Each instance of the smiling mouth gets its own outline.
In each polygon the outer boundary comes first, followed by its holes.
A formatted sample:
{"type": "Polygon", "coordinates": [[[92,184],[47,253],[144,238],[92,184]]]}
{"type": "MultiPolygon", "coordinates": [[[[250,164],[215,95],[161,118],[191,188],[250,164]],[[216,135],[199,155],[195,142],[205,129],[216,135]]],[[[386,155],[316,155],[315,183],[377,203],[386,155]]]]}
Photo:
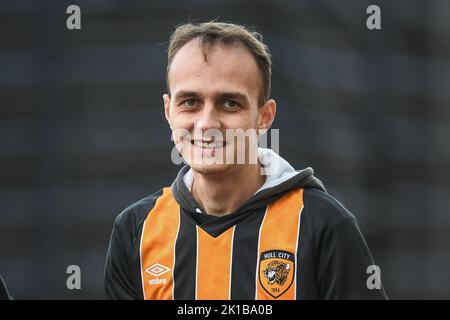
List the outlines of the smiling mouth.
{"type": "Polygon", "coordinates": [[[197,147],[199,148],[208,149],[212,149],[221,148],[225,146],[227,144],[223,141],[210,141],[196,140],[192,140],[191,143],[192,144],[197,147]]]}

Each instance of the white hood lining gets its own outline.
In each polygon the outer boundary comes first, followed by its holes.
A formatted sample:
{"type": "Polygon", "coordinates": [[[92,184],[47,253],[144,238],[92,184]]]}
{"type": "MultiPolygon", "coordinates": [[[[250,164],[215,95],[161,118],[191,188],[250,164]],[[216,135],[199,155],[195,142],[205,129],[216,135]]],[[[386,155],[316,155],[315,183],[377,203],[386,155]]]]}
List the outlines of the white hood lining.
{"type": "MultiPolygon", "coordinates": [[[[302,171],[296,171],[286,160],[281,157],[271,149],[262,148],[258,148],[258,158],[259,162],[263,165],[263,174],[266,175],[266,180],[262,187],[255,192],[255,195],[263,190],[274,187],[290,179],[302,171]]],[[[183,180],[187,188],[191,192],[193,181],[193,174],[192,169],[189,169],[185,175],[184,174],[183,180]]]]}

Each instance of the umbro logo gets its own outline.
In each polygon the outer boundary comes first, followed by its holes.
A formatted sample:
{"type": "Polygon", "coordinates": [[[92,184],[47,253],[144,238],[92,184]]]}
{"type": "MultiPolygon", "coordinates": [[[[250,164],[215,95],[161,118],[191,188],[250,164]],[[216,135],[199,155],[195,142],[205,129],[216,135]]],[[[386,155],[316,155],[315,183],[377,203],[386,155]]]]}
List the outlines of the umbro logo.
{"type": "Polygon", "coordinates": [[[158,263],[157,263],[144,270],[148,273],[156,277],[158,277],[170,271],[170,268],[167,267],[158,263]]]}

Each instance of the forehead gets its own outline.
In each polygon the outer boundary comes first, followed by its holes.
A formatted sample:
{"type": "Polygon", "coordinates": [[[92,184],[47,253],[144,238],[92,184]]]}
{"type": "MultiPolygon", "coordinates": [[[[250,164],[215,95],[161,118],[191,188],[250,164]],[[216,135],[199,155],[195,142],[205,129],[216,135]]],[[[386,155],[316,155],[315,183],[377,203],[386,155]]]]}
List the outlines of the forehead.
{"type": "Polygon", "coordinates": [[[180,90],[202,91],[233,90],[242,91],[250,97],[256,99],[260,92],[261,84],[261,78],[259,70],[254,57],[250,52],[243,44],[237,43],[226,45],[220,43],[202,48],[198,39],[194,39],[183,46],[176,54],[171,64],[168,75],[170,90],[172,94],[180,90]]]}

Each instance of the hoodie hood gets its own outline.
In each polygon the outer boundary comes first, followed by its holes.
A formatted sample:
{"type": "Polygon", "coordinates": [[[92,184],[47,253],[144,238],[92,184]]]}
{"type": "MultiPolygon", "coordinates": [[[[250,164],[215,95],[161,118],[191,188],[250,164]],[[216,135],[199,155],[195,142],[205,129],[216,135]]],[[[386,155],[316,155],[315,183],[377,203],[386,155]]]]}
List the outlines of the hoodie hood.
{"type": "MultiPolygon", "coordinates": [[[[240,206],[232,215],[234,216],[263,207],[279,198],[288,191],[297,188],[316,188],[326,193],[326,191],[321,181],[314,176],[314,170],[310,167],[300,170],[295,170],[288,162],[270,149],[258,148],[258,160],[264,168],[262,174],[266,175],[266,181],[262,187],[249,199],[240,206]]],[[[193,180],[193,175],[192,170],[187,164],[179,172],[171,187],[174,196],[179,205],[189,213],[196,214],[201,214],[205,212],[191,194],[191,188],[193,180]]]]}

